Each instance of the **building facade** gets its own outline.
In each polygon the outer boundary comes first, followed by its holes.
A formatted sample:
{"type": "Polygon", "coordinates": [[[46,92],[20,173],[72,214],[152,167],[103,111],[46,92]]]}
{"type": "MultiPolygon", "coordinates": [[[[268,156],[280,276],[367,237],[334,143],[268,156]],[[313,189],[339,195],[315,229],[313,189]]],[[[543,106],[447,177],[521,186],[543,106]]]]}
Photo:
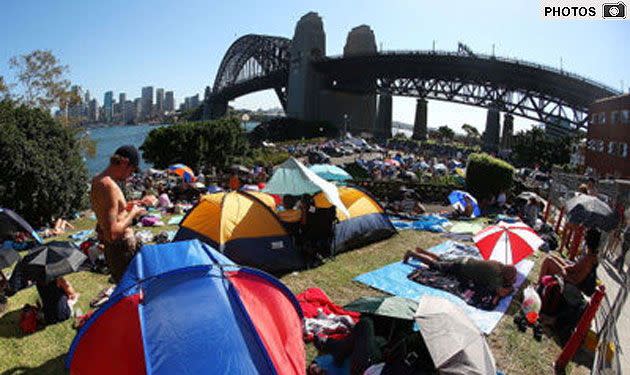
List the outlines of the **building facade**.
{"type": "Polygon", "coordinates": [[[157,115],[159,116],[163,115],[164,111],[164,90],[163,88],[160,88],[156,89],[156,95],[155,110],[157,115]]]}
{"type": "Polygon", "coordinates": [[[169,112],[171,112],[175,110],[175,106],[174,93],[173,91],[168,91],[165,93],[164,106],[164,111],[169,112]]]}
{"type": "Polygon", "coordinates": [[[141,97],[142,107],[142,120],[149,118],[151,116],[153,107],[153,94],[154,90],[153,86],[142,87],[141,97]]]}
{"type": "Polygon", "coordinates": [[[601,176],[612,176],[618,178],[630,178],[630,94],[622,95],[598,100],[589,107],[589,122],[585,155],[585,165],[601,176]]]}
{"type": "Polygon", "coordinates": [[[111,91],[107,91],[104,95],[104,102],[103,106],[104,112],[104,118],[105,122],[110,123],[113,119],[113,109],[114,111],[113,104],[114,106],[113,97],[113,92],[111,91]]]}

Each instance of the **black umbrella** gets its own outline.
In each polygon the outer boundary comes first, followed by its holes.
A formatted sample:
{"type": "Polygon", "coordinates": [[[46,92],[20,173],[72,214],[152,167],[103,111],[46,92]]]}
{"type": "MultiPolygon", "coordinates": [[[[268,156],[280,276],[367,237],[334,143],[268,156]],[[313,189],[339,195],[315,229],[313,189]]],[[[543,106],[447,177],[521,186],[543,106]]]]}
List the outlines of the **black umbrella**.
{"type": "Polygon", "coordinates": [[[35,281],[49,282],[60,276],[71,273],[76,272],[82,264],[88,258],[75,246],[69,242],[61,242],[55,241],[36,248],[23,258],[21,262],[25,278],[35,281]]]}
{"type": "Polygon", "coordinates": [[[6,240],[12,240],[16,232],[24,232],[32,236],[40,243],[42,242],[40,238],[30,225],[19,215],[13,211],[9,209],[4,208],[0,208],[0,242],[6,240]]]}
{"type": "Polygon", "coordinates": [[[14,250],[12,249],[0,249],[0,269],[2,269],[10,266],[19,260],[20,258],[19,254],[14,250]]]}
{"type": "Polygon", "coordinates": [[[584,194],[580,194],[566,202],[567,217],[570,223],[581,224],[588,228],[597,228],[605,231],[609,231],[615,228],[618,223],[618,218],[608,205],[596,197],[584,194]]]}

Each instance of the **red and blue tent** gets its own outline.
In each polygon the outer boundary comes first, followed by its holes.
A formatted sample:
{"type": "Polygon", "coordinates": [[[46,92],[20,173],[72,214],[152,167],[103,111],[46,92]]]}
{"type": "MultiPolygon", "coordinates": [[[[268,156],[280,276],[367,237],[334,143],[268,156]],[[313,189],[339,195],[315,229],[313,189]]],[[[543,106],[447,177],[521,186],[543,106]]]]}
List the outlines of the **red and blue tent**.
{"type": "Polygon", "coordinates": [[[302,312],[293,294],[278,280],[261,271],[237,266],[225,256],[197,240],[144,246],[131,262],[123,278],[112,294],[109,301],[90,318],[75,337],[66,360],[66,365],[73,374],[305,374],[305,351],[302,336],[302,312]]]}

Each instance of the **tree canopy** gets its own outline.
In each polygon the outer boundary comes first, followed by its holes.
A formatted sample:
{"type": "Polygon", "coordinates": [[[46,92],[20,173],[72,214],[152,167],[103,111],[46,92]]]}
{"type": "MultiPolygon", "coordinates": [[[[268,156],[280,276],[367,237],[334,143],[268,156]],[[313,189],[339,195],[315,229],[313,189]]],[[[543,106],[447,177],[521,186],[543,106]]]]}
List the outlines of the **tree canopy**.
{"type": "Polygon", "coordinates": [[[159,168],[165,168],[174,163],[183,163],[197,171],[205,167],[214,166],[221,168],[228,166],[239,159],[248,155],[249,149],[246,138],[238,120],[230,118],[211,121],[179,124],[155,129],[150,132],[141,148],[144,158],[159,168]]]}
{"type": "Polygon", "coordinates": [[[454,139],[455,135],[454,131],[444,124],[443,126],[440,126],[437,130],[437,134],[440,140],[444,141],[445,140],[450,140],[454,139]]]}
{"type": "Polygon", "coordinates": [[[85,207],[88,182],[86,169],[77,142],[75,130],[63,125],[53,119],[49,112],[36,108],[30,108],[24,105],[16,105],[13,101],[6,100],[0,103],[0,178],[0,207],[7,207],[16,211],[33,225],[41,225],[49,223],[53,218],[66,217],[85,207]]]}
{"type": "Polygon", "coordinates": [[[571,146],[574,139],[572,137],[554,138],[550,137],[542,128],[533,128],[529,130],[520,132],[515,135],[512,150],[512,160],[517,167],[532,167],[537,164],[546,170],[549,170],[553,164],[562,165],[570,162],[571,146]]]}

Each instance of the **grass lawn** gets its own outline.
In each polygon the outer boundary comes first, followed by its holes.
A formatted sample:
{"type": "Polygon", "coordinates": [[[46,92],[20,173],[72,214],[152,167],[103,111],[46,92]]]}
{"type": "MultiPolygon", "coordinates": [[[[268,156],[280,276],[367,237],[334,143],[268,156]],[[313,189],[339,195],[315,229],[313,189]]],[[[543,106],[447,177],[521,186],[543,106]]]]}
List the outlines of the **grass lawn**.
{"type": "MultiPolygon", "coordinates": [[[[296,294],[310,287],[318,287],[325,291],[333,301],[341,305],[348,303],[361,296],[380,295],[381,293],[351,280],[356,276],[401,259],[405,251],[416,246],[429,247],[444,241],[443,237],[432,233],[412,231],[404,231],[391,239],[340,255],[318,268],[284,276],[281,280],[296,294]]],[[[75,333],[69,321],[48,327],[31,335],[24,336],[20,333],[17,323],[20,309],[23,304],[36,302],[37,294],[33,287],[10,298],[7,312],[0,319],[0,374],[28,373],[37,374],[50,374],[63,373],[63,361],[75,333]]],[[[488,338],[499,368],[509,374],[544,374],[553,373],[552,363],[561,350],[558,344],[546,335],[541,342],[535,341],[529,329],[527,333],[520,333],[511,320],[518,307],[513,303],[508,312],[488,338]]],[[[67,276],[81,296],[77,306],[86,312],[89,308],[89,301],[102,289],[108,285],[107,276],[83,272],[67,276]]],[[[536,280],[539,265],[543,256],[537,255],[531,258],[537,263],[528,280],[536,280]]],[[[84,219],[77,221],[77,229],[93,228],[93,221],[84,219]]],[[[588,368],[570,365],[568,372],[575,374],[587,374],[588,368]]],[[[317,354],[314,348],[310,344],[307,348],[307,357],[309,361],[317,354]]],[[[173,226],[151,229],[155,231],[173,229],[173,226]]]]}

